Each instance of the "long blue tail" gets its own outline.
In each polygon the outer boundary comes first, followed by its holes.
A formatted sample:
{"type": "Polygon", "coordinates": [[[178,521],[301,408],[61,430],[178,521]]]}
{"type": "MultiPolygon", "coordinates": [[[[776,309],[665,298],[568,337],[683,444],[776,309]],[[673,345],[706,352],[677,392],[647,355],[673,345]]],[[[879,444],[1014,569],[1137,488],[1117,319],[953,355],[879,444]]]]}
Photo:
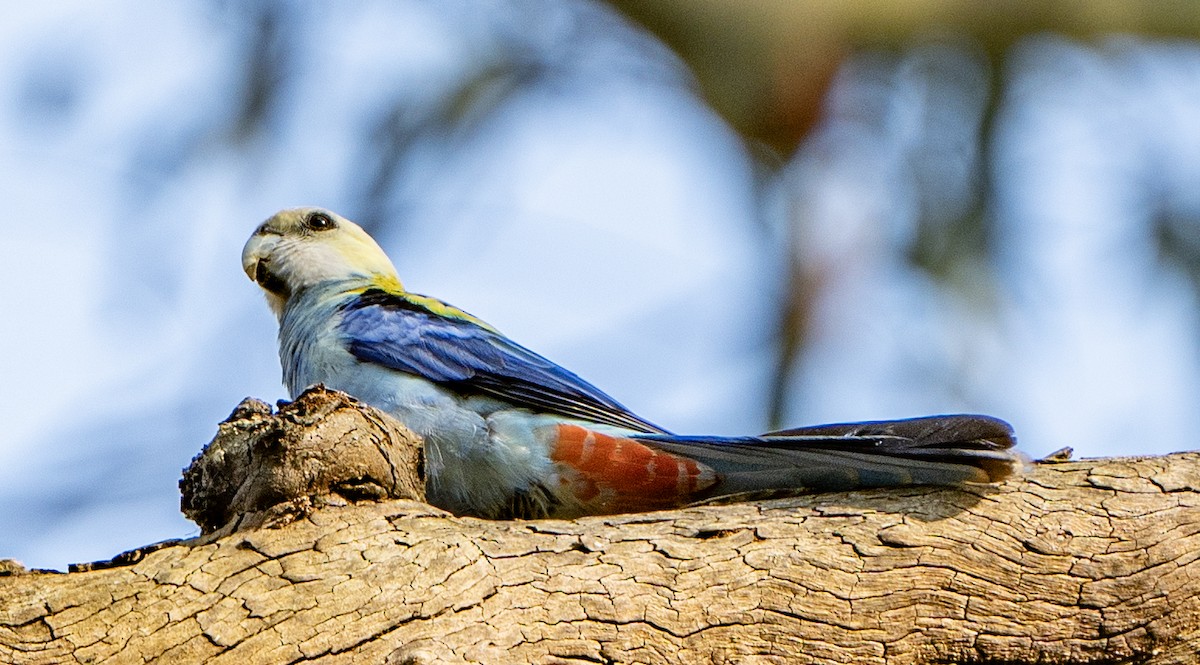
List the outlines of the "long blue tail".
{"type": "Polygon", "coordinates": [[[720,437],[647,434],[634,437],[670,452],[690,457],[711,467],[721,480],[706,494],[716,496],[777,491],[836,491],[904,485],[955,485],[966,482],[995,482],[1011,476],[1023,463],[1023,458],[1012,450],[1015,441],[1011,425],[1001,420],[983,415],[943,415],[901,420],[820,425],[772,432],[754,437],[720,437]]]}

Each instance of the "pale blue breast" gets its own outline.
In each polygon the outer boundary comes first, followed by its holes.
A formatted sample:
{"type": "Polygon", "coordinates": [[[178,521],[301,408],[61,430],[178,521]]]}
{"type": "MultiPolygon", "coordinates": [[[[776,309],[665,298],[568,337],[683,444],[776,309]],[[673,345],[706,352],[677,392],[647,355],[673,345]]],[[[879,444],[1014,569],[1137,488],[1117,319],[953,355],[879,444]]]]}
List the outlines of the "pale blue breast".
{"type": "Polygon", "coordinates": [[[480,397],[465,398],[424,379],[369,362],[361,362],[352,355],[339,325],[342,308],[357,296],[352,292],[366,284],[358,280],[325,283],[293,295],[285,308],[280,328],[280,355],[285,385],[293,399],[307,388],[318,383],[349,394],[392,415],[425,439],[429,500],[436,505],[460,513],[484,514],[508,501],[515,490],[526,488],[547,472],[548,452],[532,437],[532,430],[543,420],[522,410],[506,409],[503,403],[480,397]]]}

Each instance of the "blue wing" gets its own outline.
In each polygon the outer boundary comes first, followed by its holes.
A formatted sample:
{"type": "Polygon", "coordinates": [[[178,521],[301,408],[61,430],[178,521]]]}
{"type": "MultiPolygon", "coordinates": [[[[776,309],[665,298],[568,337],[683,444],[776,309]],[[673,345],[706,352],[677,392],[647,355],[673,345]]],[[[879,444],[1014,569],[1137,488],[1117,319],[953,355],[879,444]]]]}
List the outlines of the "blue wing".
{"type": "Polygon", "coordinates": [[[601,391],[572,373],[537,354],[513,342],[477,319],[434,299],[413,294],[398,294],[380,289],[369,289],[343,309],[340,327],[352,354],[358,359],[416,375],[461,393],[489,395],[521,407],[644,432],[666,432],[660,428],[639,417],[601,391]]]}

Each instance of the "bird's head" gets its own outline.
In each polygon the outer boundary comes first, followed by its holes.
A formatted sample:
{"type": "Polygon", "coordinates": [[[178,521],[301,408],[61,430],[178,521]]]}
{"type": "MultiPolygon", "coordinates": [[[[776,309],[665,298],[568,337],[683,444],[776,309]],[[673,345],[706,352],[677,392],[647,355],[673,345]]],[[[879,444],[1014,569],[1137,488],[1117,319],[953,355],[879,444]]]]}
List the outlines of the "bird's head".
{"type": "Polygon", "coordinates": [[[282,210],[259,226],[247,242],[242,252],[242,263],[246,274],[265,291],[272,310],[281,318],[284,306],[291,295],[321,282],[358,278],[372,278],[400,288],[395,269],[390,260],[374,240],[358,225],[332,212],[318,208],[307,207],[282,210]]]}

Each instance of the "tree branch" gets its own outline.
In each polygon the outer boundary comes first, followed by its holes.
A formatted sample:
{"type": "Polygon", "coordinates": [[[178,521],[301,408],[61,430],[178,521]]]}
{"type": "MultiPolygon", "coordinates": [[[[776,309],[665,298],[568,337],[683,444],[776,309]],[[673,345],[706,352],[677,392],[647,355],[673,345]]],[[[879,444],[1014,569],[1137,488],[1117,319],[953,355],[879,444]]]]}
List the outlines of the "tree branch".
{"type": "MultiPolygon", "coordinates": [[[[303,464],[281,452],[303,438],[343,451],[387,442],[377,459],[390,460],[417,443],[388,418],[332,392],[298,399],[301,418],[287,406],[276,416],[257,406],[238,410],[188,472],[196,484],[207,455],[273,460],[278,469],[308,469],[305,493],[265,507],[242,482],[235,494],[248,510],[218,526],[207,506],[209,535],[126,558],[125,565],[61,574],[27,573],[0,577],[0,662],[21,663],[99,662],[328,663],[554,662],[1039,663],[1193,663],[1200,647],[1200,454],[1038,464],[1022,478],[996,486],[878,490],[570,521],[491,521],[455,517],[413,500],[374,497],[414,492],[382,463],[367,464],[351,453],[353,485],[379,487],[383,492],[339,492],[338,457],[305,452],[303,464]]],[[[253,467],[242,478],[273,477],[253,467]]]]}

